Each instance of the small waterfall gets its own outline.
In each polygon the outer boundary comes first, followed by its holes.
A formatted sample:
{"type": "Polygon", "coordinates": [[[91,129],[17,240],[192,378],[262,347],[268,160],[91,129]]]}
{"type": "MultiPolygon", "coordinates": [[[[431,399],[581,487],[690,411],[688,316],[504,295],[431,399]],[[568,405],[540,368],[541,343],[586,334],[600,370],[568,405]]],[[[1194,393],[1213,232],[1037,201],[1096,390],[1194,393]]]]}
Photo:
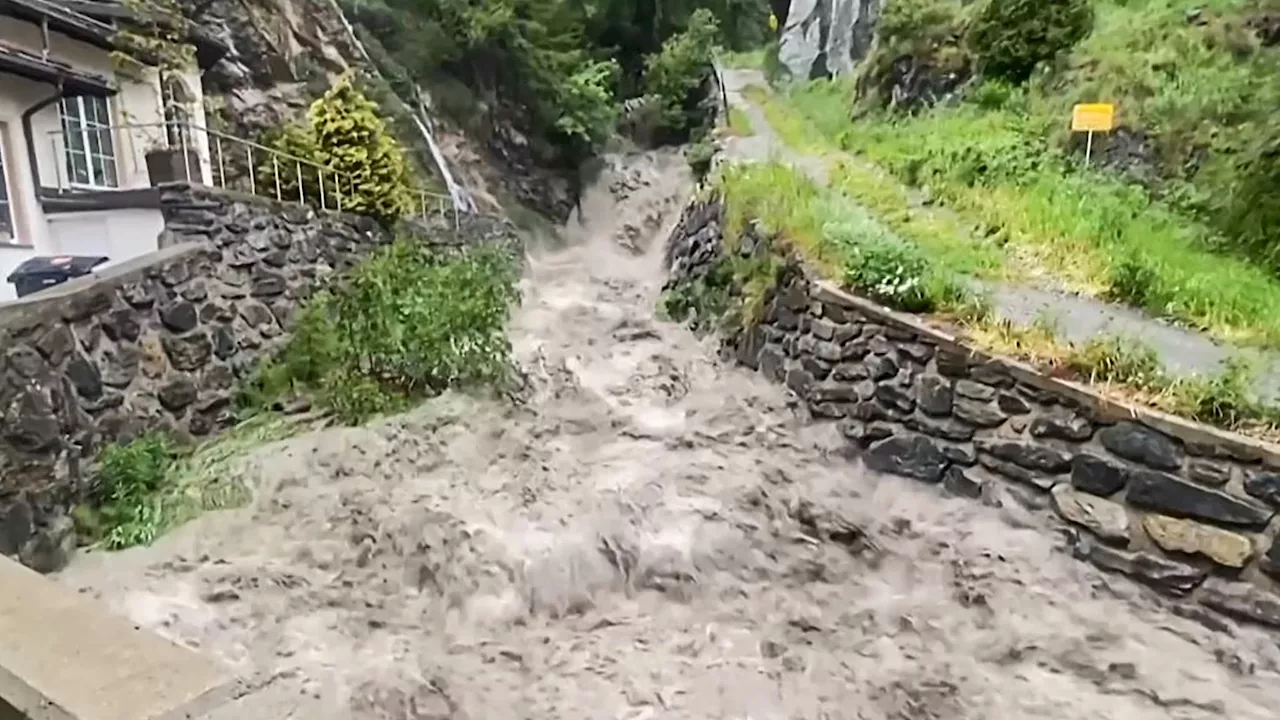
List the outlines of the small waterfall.
{"type": "MultiPolygon", "coordinates": [[[[425,91],[415,82],[414,87],[415,98],[417,107],[412,107],[397,95],[397,99],[411,115],[420,133],[427,143],[433,158],[445,183],[456,212],[475,213],[477,208],[471,193],[455,179],[435,139],[432,131],[425,91]]],[[[368,65],[374,72],[378,72],[377,66],[359,38],[354,28],[347,19],[338,0],[330,0],[333,7],[351,40],[355,45],[368,65]]]]}

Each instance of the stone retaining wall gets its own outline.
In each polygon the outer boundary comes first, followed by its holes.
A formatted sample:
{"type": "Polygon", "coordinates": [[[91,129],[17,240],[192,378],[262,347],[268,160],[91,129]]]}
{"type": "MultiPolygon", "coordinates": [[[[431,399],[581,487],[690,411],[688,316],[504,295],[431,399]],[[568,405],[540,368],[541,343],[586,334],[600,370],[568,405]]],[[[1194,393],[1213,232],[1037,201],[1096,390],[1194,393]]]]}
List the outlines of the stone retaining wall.
{"type": "MultiPolygon", "coordinates": [[[[1028,365],[982,353],[912,316],[894,312],[795,270],[772,292],[759,325],[726,341],[738,361],[787,386],[805,402],[813,418],[836,422],[867,468],[937,485],[945,492],[990,503],[1017,501],[1069,531],[1075,555],[1105,570],[1128,575],[1167,594],[1240,618],[1280,627],[1280,543],[1274,542],[1280,527],[1280,453],[1272,446],[1163,414],[1110,401],[1079,385],[1045,376],[1028,365]]],[[[667,256],[671,286],[703,277],[724,254],[722,208],[715,200],[690,204],[669,240],[667,256]]],[[[747,256],[769,251],[750,229],[736,251],[747,256]]]]}
{"type": "Polygon", "coordinates": [[[172,186],[161,193],[166,226],[161,251],[25,299],[0,305],[0,553],[17,556],[26,564],[44,572],[60,567],[75,540],[68,511],[85,495],[88,465],[107,442],[129,439],[145,429],[166,429],[184,438],[207,436],[232,423],[235,382],[286,337],[294,314],[318,279],[356,263],[391,237],[370,219],[203,188],[172,186]]]}

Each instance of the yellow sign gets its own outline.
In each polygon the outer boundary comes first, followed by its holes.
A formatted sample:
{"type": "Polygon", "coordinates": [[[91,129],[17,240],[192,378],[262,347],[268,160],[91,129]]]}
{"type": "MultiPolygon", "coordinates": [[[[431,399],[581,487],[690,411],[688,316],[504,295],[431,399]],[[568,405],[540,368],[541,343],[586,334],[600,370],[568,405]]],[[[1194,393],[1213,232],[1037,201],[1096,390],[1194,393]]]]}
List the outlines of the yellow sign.
{"type": "Polygon", "coordinates": [[[1115,124],[1115,106],[1110,103],[1091,103],[1087,104],[1078,104],[1073,107],[1071,130],[1077,132],[1106,132],[1112,130],[1115,124]]]}

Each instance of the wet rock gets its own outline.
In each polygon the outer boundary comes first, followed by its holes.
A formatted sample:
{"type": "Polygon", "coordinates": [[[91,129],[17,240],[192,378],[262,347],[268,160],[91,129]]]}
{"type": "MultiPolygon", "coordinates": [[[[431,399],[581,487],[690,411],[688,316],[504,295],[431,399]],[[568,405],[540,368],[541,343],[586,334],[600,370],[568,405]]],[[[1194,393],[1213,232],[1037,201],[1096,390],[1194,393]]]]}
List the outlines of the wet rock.
{"type": "Polygon", "coordinates": [[[37,529],[19,551],[19,558],[22,563],[33,570],[42,573],[54,572],[65,567],[75,547],[76,540],[74,522],[67,516],[59,516],[49,520],[46,525],[37,529]]]}
{"type": "Polygon", "coordinates": [[[864,456],[864,463],[870,470],[908,477],[932,483],[938,483],[947,464],[946,457],[936,442],[925,436],[912,433],[903,433],[872,444],[864,456]]]}
{"type": "Polygon", "coordinates": [[[938,373],[944,377],[955,378],[964,378],[969,376],[969,359],[967,354],[945,350],[939,350],[936,355],[935,365],[938,373]]]}
{"type": "Polygon", "coordinates": [[[66,375],[79,397],[89,400],[93,400],[101,397],[103,390],[103,378],[96,364],[82,355],[77,355],[67,366],[66,375]]]}
{"type": "Polygon", "coordinates": [[[908,429],[953,441],[969,441],[974,437],[975,431],[973,427],[949,418],[943,419],[917,415],[907,419],[905,423],[908,429]]]}
{"type": "MultiPolygon", "coordinates": [[[[1280,474],[1267,472],[1249,474],[1244,481],[1244,491],[1250,496],[1266,502],[1275,507],[1280,507],[1280,474]]],[[[1225,469],[1225,473],[1229,479],[1230,467],[1218,466],[1225,469]]],[[[1222,482],[1226,482],[1225,478],[1222,482]]]]}
{"type": "Polygon", "coordinates": [[[870,378],[870,372],[864,365],[857,363],[842,363],[833,367],[831,375],[832,379],[839,381],[858,381],[870,378]]]}
{"type": "Polygon", "coordinates": [[[897,351],[900,356],[921,365],[927,364],[934,354],[934,350],[931,346],[915,342],[905,342],[898,345],[897,351]]]}
{"type": "Polygon", "coordinates": [[[190,302],[182,301],[167,306],[161,309],[160,314],[161,323],[169,330],[175,333],[184,333],[194,329],[199,323],[198,313],[194,305],[190,302]]]}
{"type": "Polygon", "coordinates": [[[1030,404],[1025,400],[1017,395],[1007,392],[1001,392],[997,398],[997,405],[1001,410],[1010,415],[1025,415],[1030,413],[1032,409],[1030,404]]]}
{"type": "Polygon", "coordinates": [[[161,387],[157,394],[158,400],[165,409],[171,412],[178,412],[195,402],[198,396],[198,390],[196,386],[190,379],[180,378],[161,387]]]}
{"type": "Polygon", "coordinates": [[[15,555],[30,537],[34,529],[32,509],[23,498],[19,497],[11,501],[7,508],[0,509],[0,555],[15,555]]]}
{"type": "Polygon", "coordinates": [[[978,499],[983,496],[985,486],[995,480],[981,468],[963,468],[952,466],[945,471],[942,482],[944,489],[951,494],[972,499],[978,499]]]}
{"type": "Polygon", "coordinates": [[[1004,366],[998,362],[990,362],[970,369],[969,376],[974,381],[1000,389],[1007,389],[1014,386],[1014,381],[1004,366]]]}
{"type": "Polygon", "coordinates": [[[965,467],[969,467],[977,464],[977,454],[975,449],[970,445],[966,445],[947,443],[940,445],[943,452],[947,459],[956,464],[965,467]]]}
{"type": "Polygon", "coordinates": [[[926,414],[937,417],[950,416],[953,405],[953,393],[950,381],[938,375],[930,375],[920,377],[917,387],[917,400],[920,410],[926,414]]]}
{"type": "Polygon", "coordinates": [[[1152,540],[1165,551],[1202,555],[1221,565],[1232,568],[1242,568],[1251,560],[1254,550],[1252,541],[1246,536],[1193,521],[1156,514],[1150,514],[1142,518],[1142,526],[1152,540]]]}
{"type": "Polygon", "coordinates": [[[1234,583],[1214,578],[1206,582],[1197,594],[1197,600],[1205,606],[1231,617],[1280,629],[1280,598],[1273,594],[1264,592],[1255,586],[1245,583],[1234,583]]]}
{"type": "Polygon", "coordinates": [[[1002,424],[1009,416],[991,403],[961,398],[954,401],[953,413],[956,418],[981,428],[994,428],[1002,424]]]}
{"type": "Polygon", "coordinates": [[[165,352],[174,368],[183,371],[189,371],[198,369],[208,362],[213,353],[213,346],[207,334],[202,331],[198,331],[190,335],[184,336],[176,336],[166,335],[162,337],[161,343],[165,352]]]}
{"type": "Polygon", "coordinates": [[[1080,535],[1073,549],[1076,557],[1087,560],[1103,570],[1127,575],[1169,594],[1180,596],[1185,595],[1196,589],[1205,579],[1207,572],[1188,565],[1143,552],[1131,552],[1109,547],[1085,535],[1080,535]]]}
{"type": "Polygon", "coordinates": [[[760,352],[759,358],[760,370],[764,376],[774,382],[781,382],[785,374],[785,356],[777,346],[766,346],[760,352]]]}
{"type": "Polygon", "coordinates": [[[1162,470],[1175,470],[1181,467],[1183,458],[1183,450],[1180,443],[1154,430],[1132,422],[1125,421],[1103,429],[1098,434],[1098,439],[1105,448],[1120,457],[1144,464],[1150,467],[1162,470]]]}
{"type": "Polygon", "coordinates": [[[833,340],[836,330],[836,324],[829,320],[822,318],[815,318],[809,322],[809,332],[815,337],[821,340],[833,340]]]}
{"type": "Polygon", "coordinates": [[[60,324],[44,334],[36,344],[37,348],[50,364],[56,366],[61,365],[68,355],[75,348],[75,338],[70,329],[66,325],[60,324]]]}
{"type": "Polygon", "coordinates": [[[1028,469],[1011,462],[988,455],[979,455],[979,462],[983,467],[995,473],[1040,491],[1046,491],[1052,488],[1057,481],[1039,471],[1028,469]]]}
{"type": "Polygon", "coordinates": [[[25,379],[33,379],[47,372],[48,367],[43,357],[29,346],[19,345],[6,350],[6,358],[8,366],[15,374],[25,379]]]}
{"type": "Polygon", "coordinates": [[[1222,492],[1187,482],[1163,473],[1144,470],[1132,474],[1126,499],[1136,506],[1179,517],[1195,518],[1226,525],[1261,529],[1271,518],[1272,512],[1222,492]]]}
{"type": "Polygon", "coordinates": [[[136,318],[137,312],[125,309],[109,312],[100,324],[107,338],[114,342],[132,342],[137,340],[140,334],[140,327],[136,318]]]}
{"type": "MultiPolygon", "coordinates": [[[[800,361],[802,369],[807,372],[817,381],[825,380],[830,374],[832,369],[830,364],[817,359],[811,356],[804,356],[800,361]]],[[[746,347],[745,343],[740,347],[739,358],[739,362],[749,367],[753,364],[750,358],[741,352],[741,347],[746,347]]]]}
{"type": "Polygon", "coordinates": [[[1109,459],[1088,453],[1081,453],[1071,459],[1071,484],[1078,489],[1096,495],[1107,496],[1119,491],[1127,482],[1130,470],[1122,465],[1109,459]]]}
{"type": "Polygon", "coordinates": [[[893,409],[903,413],[911,413],[915,408],[916,402],[909,389],[890,384],[883,384],[876,387],[875,398],[893,409]]]}
{"type": "Polygon", "coordinates": [[[893,378],[897,375],[899,368],[898,364],[890,357],[886,355],[875,358],[875,359],[868,362],[872,380],[878,382],[893,378]]]}
{"type": "Polygon", "coordinates": [[[1053,507],[1061,517],[1092,532],[1104,540],[1128,543],[1130,524],[1128,515],[1121,504],[1075,490],[1068,483],[1061,483],[1054,486],[1051,491],[1053,507]]]}
{"type": "Polygon", "coordinates": [[[1065,472],[1070,468],[1072,459],[1069,453],[1034,441],[980,438],[976,443],[979,452],[989,454],[999,459],[1011,462],[1021,467],[1046,473],[1055,474],[1065,472]]]}
{"type": "Polygon", "coordinates": [[[983,402],[993,400],[996,395],[996,390],[989,386],[970,380],[963,379],[955,381],[954,392],[957,396],[983,402]]]}
{"type": "Polygon", "coordinates": [[[787,372],[785,380],[785,385],[797,395],[802,398],[810,398],[810,392],[814,385],[814,379],[812,375],[799,366],[793,366],[787,372]]]}
{"type": "MultiPolygon", "coordinates": [[[[855,387],[852,383],[828,381],[811,385],[808,392],[807,396],[811,401],[819,403],[828,402],[852,402],[860,399],[855,387]]],[[[788,386],[791,387],[791,377],[789,372],[788,377],[788,386]]]]}
{"type": "MultiPolygon", "coordinates": [[[[1230,480],[1232,473],[1231,467],[1224,463],[1200,460],[1189,463],[1188,468],[1188,476],[1193,480],[1202,484],[1217,487],[1224,485],[1230,480]]],[[[1245,481],[1245,491],[1253,495],[1249,490],[1249,479],[1245,481]]],[[[1280,486],[1278,486],[1276,500],[1280,503],[1280,486]]]]}
{"type": "Polygon", "coordinates": [[[1055,413],[1034,418],[1029,427],[1029,431],[1032,436],[1049,439],[1056,439],[1079,442],[1087,440],[1093,435],[1093,427],[1086,419],[1074,413],[1066,414],[1055,413]]]}

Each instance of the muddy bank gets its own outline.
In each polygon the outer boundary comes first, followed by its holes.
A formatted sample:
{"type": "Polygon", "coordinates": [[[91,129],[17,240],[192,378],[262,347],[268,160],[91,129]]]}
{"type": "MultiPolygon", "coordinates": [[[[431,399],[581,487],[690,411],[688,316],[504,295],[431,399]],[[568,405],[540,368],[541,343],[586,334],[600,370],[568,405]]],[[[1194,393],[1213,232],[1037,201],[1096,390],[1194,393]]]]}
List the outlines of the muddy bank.
{"type": "Polygon", "coordinates": [[[381,719],[440,718],[850,718],[1240,719],[1271,718],[1280,701],[1275,640],[1248,628],[1212,629],[1169,613],[1150,592],[1075,562],[1013,502],[998,510],[940,496],[903,480],[873,476],[851,461],[833,427],[809,424],[783,390],[761,377],[717,361],[714,344],[655,318],[664,232],[674,220],[689,184],[679,156],[644,154],[607,170],[566,232],[566,246],[532,256],[511,338],[530,383],[524,405],[513,407],[451,395],[370,427],[327,430],[263,448],[241,465],[257,492],[252,508],[205,517],[147,549],[82,557],[60,576],[147,627],[220,658],[277,699],[270,717],[381,719]]]}

